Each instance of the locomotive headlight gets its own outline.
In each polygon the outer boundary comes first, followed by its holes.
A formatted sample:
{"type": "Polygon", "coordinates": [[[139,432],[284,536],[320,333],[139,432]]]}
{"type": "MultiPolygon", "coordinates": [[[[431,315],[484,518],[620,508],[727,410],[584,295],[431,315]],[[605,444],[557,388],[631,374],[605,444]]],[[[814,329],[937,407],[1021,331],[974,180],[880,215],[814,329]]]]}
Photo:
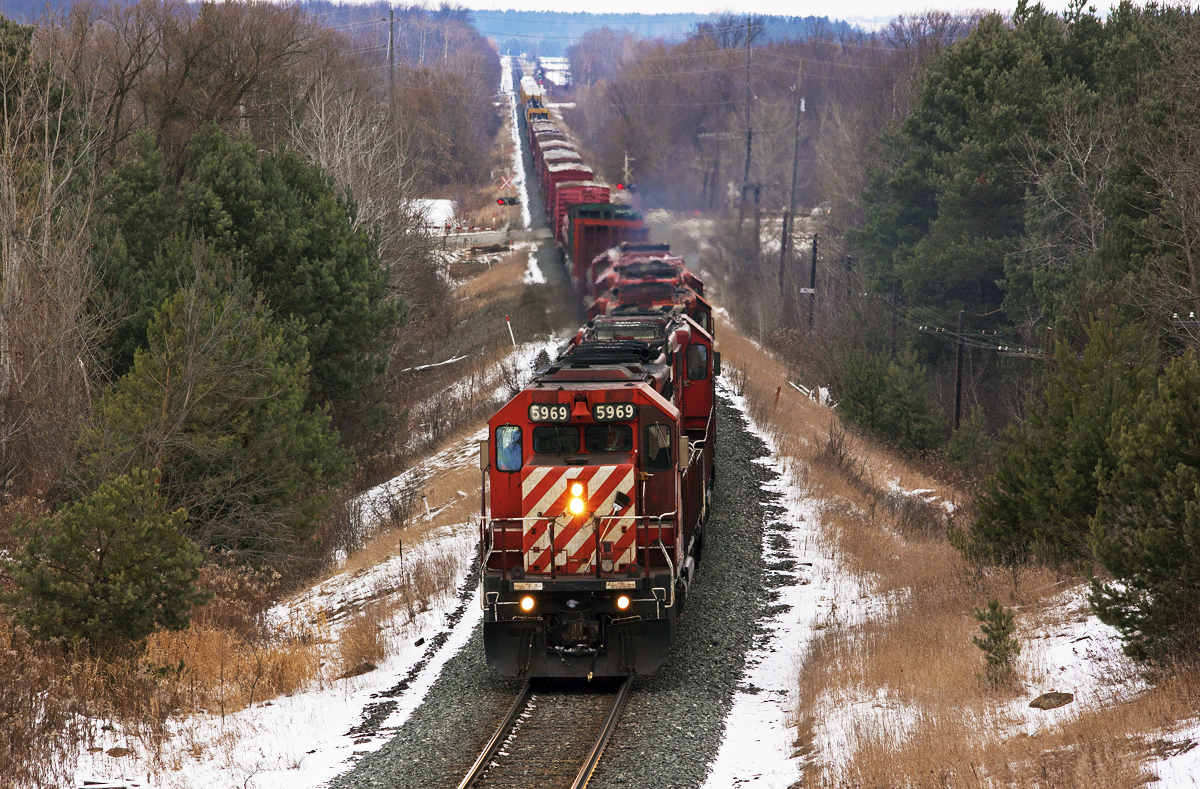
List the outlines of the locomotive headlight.
{"type": "Polygon", "coordinates": [[[577,497],[581,497],[584,491],[582,483],[576,482],[571,485],[571,495],[577,497]]]}
{"type": "Polygon", "coordinates": [[[616,602],[618,609],[624,610],[628,608],[630,604],[630,600],[628,596],[622,595],[617,598],[616,602]]]}
{"type": "Polygon", "coordinates": [[[534,606],[534,600],[531,596],[526,596],[521,599],[520,604],[521,609],[527,612],[532,610],[534,606]]]}

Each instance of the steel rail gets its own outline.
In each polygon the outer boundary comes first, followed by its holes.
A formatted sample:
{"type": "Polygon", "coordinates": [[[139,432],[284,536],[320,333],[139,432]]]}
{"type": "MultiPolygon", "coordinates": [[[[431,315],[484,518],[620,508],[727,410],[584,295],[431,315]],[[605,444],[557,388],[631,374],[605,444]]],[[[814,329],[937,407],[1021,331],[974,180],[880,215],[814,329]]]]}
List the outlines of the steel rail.
{"type": "Polygon", "coordinates": [[[500,748],[526,706],[532,693],[532,679],[527,681],[503,720],[467,774],[456,789],[468,789],[475,784],[485,771],[487,766],[500,748]]]}
{"type": "Polygon", "coordinates": [[[636,675],[630,675],[623,681],[598,737],[581,769],[572,783],[569,789],[583,789],[587,786],[616,726],[636,675]]]}

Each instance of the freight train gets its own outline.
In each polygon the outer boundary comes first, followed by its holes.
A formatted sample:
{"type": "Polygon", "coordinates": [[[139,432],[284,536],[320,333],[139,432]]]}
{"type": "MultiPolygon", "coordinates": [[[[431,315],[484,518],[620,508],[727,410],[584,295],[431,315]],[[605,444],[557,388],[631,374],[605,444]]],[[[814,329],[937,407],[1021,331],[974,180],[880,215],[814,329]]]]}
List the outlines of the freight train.
{"type": "Polygon", "coordinates": [[[623,676],[652,673],[667,659],[678,619],[700,560],[715,474],[715,381],[721,361],[714,349],[712,309],[704,297],[704,284],[664,245],[648,244],[645,222],[633,208],[612,202],[610,190],[583,161],[579,151],[549,118],[539,85],[527,78],[520,82],[526,130],[545,208],[568,273],[591,317],[550,363],[535,371],[532,381],[491,418],[479,452],[485,487],[480,538],[486,662],[506,676],[555,677],[623,676]]]}

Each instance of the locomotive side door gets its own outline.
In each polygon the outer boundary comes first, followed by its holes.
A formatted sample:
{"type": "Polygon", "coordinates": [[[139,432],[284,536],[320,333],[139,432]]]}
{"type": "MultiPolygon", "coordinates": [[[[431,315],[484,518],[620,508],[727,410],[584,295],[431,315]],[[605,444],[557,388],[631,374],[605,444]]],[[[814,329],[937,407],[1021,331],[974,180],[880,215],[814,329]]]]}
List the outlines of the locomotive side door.
{"type": "MultiPolygon", "coordinates": [[[[672,546],[676,543],[672,519],[664,519],[660,528],[655,516],[673,513],[678,517],[678,471],[676,467],[676,457],[678,438],[677,422],[655,407],[642,405],[639,410],[638,439],[642,503],[641,514],[647,518],[647,527],[644,532],[647,542],[642,548],[649,548],[656,539],[661,539],[665,545],[672,546]]],[[[652,552],[648,561],[654,561],[652,552]]]]}

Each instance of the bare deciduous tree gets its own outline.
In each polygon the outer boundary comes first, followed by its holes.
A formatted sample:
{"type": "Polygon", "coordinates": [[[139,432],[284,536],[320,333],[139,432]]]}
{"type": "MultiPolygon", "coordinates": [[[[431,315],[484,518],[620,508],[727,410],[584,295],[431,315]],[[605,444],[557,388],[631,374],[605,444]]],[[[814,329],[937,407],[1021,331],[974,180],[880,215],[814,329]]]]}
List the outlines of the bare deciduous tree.
{"type": "Polygon", "coordinates": [[[60,73],[51,67],[35,68],[26,53],[0,59],[0,262],[0,483],[10,492],[44,489],[53,479],[57,468],[68,459],[81,416],[88,411],[95,331],[88,307],[94,280],[89,254],[91,216],[94,200],[90,172],[97,139],[80,117],[86,111],[64,96],[60,73]]]}

